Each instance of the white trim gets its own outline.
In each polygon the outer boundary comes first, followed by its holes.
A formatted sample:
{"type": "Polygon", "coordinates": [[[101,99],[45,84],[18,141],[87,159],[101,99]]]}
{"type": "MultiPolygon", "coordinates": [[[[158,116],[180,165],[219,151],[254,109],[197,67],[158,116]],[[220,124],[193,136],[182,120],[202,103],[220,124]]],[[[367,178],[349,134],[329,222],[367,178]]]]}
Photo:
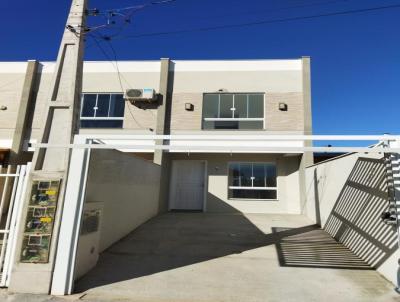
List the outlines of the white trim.
{"type": "MultiPolygon", "coordinates": [[[[152,146],[153,149],[158,150],[172,150],[188,152],[193,152],[193,150],[204,151],[210,150],[232,152],[237,152],[241,151],[254,152],[258,151],[262,152],[289,153],[318,152],[361,152],[374,153],[389,152],[400,153],[400,148],[392,148],[374,147],[370,148],[366,147],[285,147],[271,147],[267,146],[263,147],[257,146],[252,146],[247,144],[246,146],[214,146],[216,145],[209,146],[177,145],[158,145],[152,146]]],[[[127,145],[129,144],[118,145],[114,144],[106,145],[92,144],[94,145],[84,144],[49,144],[43,143],[41,144],[34,144],[33,147],[38,148],[58,148],[81,149],[131,149],[144,150],[149,149],[149,145],[127,145]]]]}
{"type": "Polygon", "coordinates": [[[153,135],[151,134],[84,134],[78,135],[92,139],[129,140],[194,140],[203,141],[207,140],[226,141],[261,141],[259,140],[268,141],[370,141],[393,140],[400,140],[400,135],[301,135],[293,134],[295,135],[277,134],[244,134],[238,133],[234,135],[218,134],[207,135],[197,134],[153,135]]]}
{"type": "MultiPolygon", "coordinates": [[[[118,68],[121,73],[130,73],[149,72],[160,73],[161,65],[161,61],[117,61],[118,68]]],[[[83,68],[83,73],[116,73],[115,67],[113,62],[102,61],[85,61],[83,68]]]]}
{"type": "MultiPolygon", "coordinates": [[[[264,121],[264,118],[202,118],[206,121],[264,121]]],[[[261,127],[260,129],[262,129],[261,127]]]]}
{"type": "Polygon", "coordinates": [[[5,282],[5,286],[9,286],[12,275],[13,266],[15,262],[16,252],[17,243],[18,239],[17,237],[20,232],[21,223],[19,223],[22,218],[23,210],[23,199],[26,194],[26,192],[28,185],[29,174],[31,169],[31,163],[29,163],[25,166],[22,166],[19,172],[22,175],[18,179],[17,189],[15,193],[15,198],[12,215],[10,221],[10,227],[9,240],[7,244],[7,248],[5,258],[3,272],[5,279],[2,275],[2,282],[5,282]]]}
{"type": "Polygon", "coordinates": [[[28,62],[0,62],[0,74],[5,74],[3,73],[11,74],[20,73],[25,74],[26,72],[28,62]]]}
{"type": "MultiPolygon", "coordinates": [[[[125,73],[139,73],[150,72],[159,73],[160,71],[161,65],[160,61],[118,61],[118,65],[120,72],[125,73]]],[[[113,62],[105,61],[85,61],[83,65],[83,73],[116,73],[115,67],[113,62]]],[[[55,68],[55,62],[40,62],[45,68],[45,70],[42,70],[42,73],[53,73],[55,68]]]]}
{"type": "MultiPolygon", "coordinates": [[[[63,206],[62,217],[58,238],[64,238],[58,242],[56,254],[51,291],[51,295],[60,295],[71,294],[73,290],[75,272],[77,248],[85,196],[88,171],[90,159],[90,149],[88,150],[73,150],[71,154],[71,158],[66,187],[65,196],[65,201],[63,206]]],[[[75,142],[90,143],[90,139],[77,135],[73,138],[75,142]]]]}
{"type": "Polygon", "coordinates": [[[276,190],[277,192],[277,187],[248,187],[234,186],[230,186],[227,188],[234,190],[264,190],[276,190]]]}
{"type": "Polygon", "coordinates": [[[0,139],[0,149],[10,149],[12,146],[12,139],[0,139]]]}
{"type": "Polygon", "coordinates": [[[80,120],[122,120],[125,118],[123,117],[80,117],[80,120]]]}
{"type": "MultiPolygon", "coordinates": [[[[274,59],[246,60],[173,60],[170,69],[176,72],[197,72],[236,71],[302,71],[302,58],[295,59],[274,59]]],[[[161,60],[153,61],[117,61],[120,72],[132,73],[149,72],[159,73],[161,68],[161,60]]],[[[84,61],[83,73],[116,73],[113,62],[103,61],[84,61]]],[[[0,73],[25,73],[27,62],[0,62],[0,73]]],[[[55,61],[40,62],[43,67],[42,73],[53,73],[55,68],[55,61]]]]}
{"type": "Polygon", "coordinates": [[[186,60],[173,60],[174,65],[169,68],[177,72],[194,72],[237,71],[302,71],[302,59],[293,59],[291,60],[208,60],[200,61],[196,60],[192,61],[186,60]]]}

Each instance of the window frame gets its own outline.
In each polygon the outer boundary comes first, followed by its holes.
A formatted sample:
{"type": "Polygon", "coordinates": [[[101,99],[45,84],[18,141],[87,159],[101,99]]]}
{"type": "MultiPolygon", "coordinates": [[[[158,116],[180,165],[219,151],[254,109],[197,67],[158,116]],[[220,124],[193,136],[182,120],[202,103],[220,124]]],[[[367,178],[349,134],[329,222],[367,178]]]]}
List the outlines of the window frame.
{"type": "Polygon", "coordinates": [[[227,188],[227,192],[228,200],[244,200],[265,201],[276,201],[279,199],[278,194],[278,182],[277,163],[272,161],[229,161],[227,164],[227,184],[228,184],[227,188]],[[254,164],[261,164],[265,165],[267,164],[271,164],[275,166],[276,176],[275,174],[276,182],[276,186],[274,187],[255,187],[253,186],[254,182],[254,164]],[[252,166],[252,175],[251,179],[252,183],[252,186],[232,186],[230,185],[231,181],[230,174],[230,166],[234,164],[251,164],[252,166]],[[263,190],[276,191],[276,198],[265,199],[245,198],[235,198],[229,197],[229,190],[263,190]]]}
{"type": "MultiPolygon", "coordinates": [[[[238,129],[236,130],[253,131],[259,131],[265,129],[265,114],[266,92],[207,92],[203,93],[203,97],[202,101],[204,105],[204,99],[206,95],[218,95],[218,110],[217,115],[220,116],[221,112],[220,113],[221,101],[221,95],[233,95],[232,108],[236,109],[235,104],[235,95],[247,95],[247,117],[249,114],[249,95],[262,95],[263,99],[263,107],[262,118],[248,118],[250,117],[242,118],[234,118],[235,110],[231,110],[232,112],[232,118],[219,118],[221,117],[213,118],[207,118],[203,117],[203,111],[202,114],[202,122],[212,121],[222,121],[220,122],[229,121],[263,121],[263,127],[259,129],[238,129]]],[[[202,130],[232,130],[230,129],[204,129],[203,122],[202,124],[202,130]]]]}
{"type": "MultiPolygon", "coordinates": [[[[96,117],[96,114],[98,109],[95,109],[93,117],[83,117],[82,115],[84,100],[84,96],[87,95],[96,95],[96,100],[95,107],[98,107],[98,103],[99,95],[107,95],[111,96],[109,98],[108,115],[110,114],[111,98],[112,95],[123,95],[123,93],[121,92],[103,92],[99,93],[93,92],[84,92],[86,93],[81,93],[80,120],[95,120],[93,121],[100,120],[105,120],[103,121],[110,120],[124,120],[124,115],[121,117],[109,117],[111,116],[96,117]]],[[[124,111],[125,109],[125,104],[124,106],[124,111]]]]}

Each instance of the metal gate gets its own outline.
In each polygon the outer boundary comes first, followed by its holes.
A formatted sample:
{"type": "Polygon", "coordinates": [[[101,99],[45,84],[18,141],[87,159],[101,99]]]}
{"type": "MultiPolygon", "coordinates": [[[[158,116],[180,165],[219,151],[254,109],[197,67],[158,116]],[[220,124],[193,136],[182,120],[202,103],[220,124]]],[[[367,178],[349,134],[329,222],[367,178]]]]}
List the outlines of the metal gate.
{"type": "Polygon", "coordinates": [[[0,287],[8,287],[10,276],[15,258],[15,252],[19,222],[21,215],[23,201],[23,197],[25,194],[30,167],[30,162],[26,165],[21,165],[15,166],[9,165],[5,168],[0,165],[0,247],[0,287]]]}

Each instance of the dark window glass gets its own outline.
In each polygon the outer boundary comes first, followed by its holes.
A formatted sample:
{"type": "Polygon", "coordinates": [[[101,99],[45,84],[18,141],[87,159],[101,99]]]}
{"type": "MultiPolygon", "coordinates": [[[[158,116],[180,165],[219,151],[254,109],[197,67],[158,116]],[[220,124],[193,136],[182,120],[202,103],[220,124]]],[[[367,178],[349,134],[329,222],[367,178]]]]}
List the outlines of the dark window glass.
{"type": "Polygon", "coordinates": [[[216,129],[215,126],[215,122],[213,121],[204,121],[203,119],[202,125],[202,129],[208,130],[212,129],[216,129]]]}
{"type": "Polygon", "coordinates": [[[263,121],[239,121],[238,124],[238,129],[255,130],[259,129],[263,129],[263,121]]]}
{"type": "MultiPolygon", "coordinates": [[[[203,106],[203,118],[218,118],[219,97],[219,95],[217,94],[206,94],[204,95],[203,106]]],[[[212,129],[214,128],[210,128],[208,129],[212,129]]]]}
{"type": "Polygon", "coordinates": [[[237,118],[247,118],[247,95],[245,94],[236,94],[234,98],[234,108],[235,106],[234,117],[237,118]]]}
{"type": "Polygon", "coordinates": [[[249,185],[251,188],[252,184],[252,164],[240,164],[240,179],[242,188],[244,186],[248,187],[249,185]]]}
{"type": "Polygon", "coordinates": [[[264,96],[260,94],[249,94],[249,102],[248,117],[251,118],[263,118],[264,114],[264,96]]]}
{"type": "Polygon", "coordinates": [[[276,166],[271,164],[267,164],[269,165],[266,165],[266,186],[269,187],[276,187],[277,184],[276,179],[277,176],[276,171],[276,166]]]}
{"type": "Polygon", "coordinates": [[[98,95],[97,106],[96,117],[108,117],[108,115],[110,104],[110,94],[100,94],[98,95]]]}
{"type": "Polygon", "coordinates": [[[237,121],[215,121],[214,124],[214,128],[212,129],[239,129],[239,122],[237,121]]]}
{"type": "Polygon", "coordinates": [[[221,94],[220,97],[220,113],[219,118],[231,118],[233,117],[233,113],[231,109],[233,108],[233,95],[231,94],[221,94]]]}
{"type": "Polygon", "coordinates": [[[248,199],[277,199],[277,191],[275,190],[253,190],[243,189],[245,190],[237,189],[230,189],[229,192],[229,198],[248,199]]]}
{"type": "Polygon", "coordinates": [[[123,117],[124,115],[125,101],[122,94],[113,94],[111,95],[110,104],[110,108],[109,117],[123,117]]]}
{"type": "Polygon", "coordinates": [[[240,186],[240,165],[236,163],[235,164],[231,164],[229,167],[229,172],[230,186],[240,186]]]}
{"type": "Polygon", "coordinates": [[[265,187],[266,182],[265,181],[265,165],[261,163],[254,163],[253,166],[253,187],[265,187]]]}
{"type": "Polygon", "coordinates": [[[123,121],[121,120],[81,120],[80,123],[80,127],[83,128],[122,128],[123,124],[123,121]]]}
{"type": "Polygon", "coordinates": [[[96,104],[96,100],[97,96],[96,94],[85,94],[83,97],[82,103],[82,107],[81,116],[84,117],[94,117],[95,114],[93,113],[95,112],[94,108],[96,104]]]}

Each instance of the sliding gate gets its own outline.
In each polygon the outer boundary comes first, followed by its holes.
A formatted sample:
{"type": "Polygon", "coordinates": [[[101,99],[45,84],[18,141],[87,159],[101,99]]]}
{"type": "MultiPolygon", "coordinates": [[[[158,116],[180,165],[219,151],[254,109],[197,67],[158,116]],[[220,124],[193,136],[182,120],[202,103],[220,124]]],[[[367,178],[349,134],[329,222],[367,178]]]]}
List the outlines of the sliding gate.
{"type": "Polygon", "coordinates": [[[27,180],[30,168],[30,164],[15,166],[9,165],[6,167],[0,166],[0,248],[0,287],[8,287],[11,272],[14,261],[18,230],[19,221],[21,216],[22,207],[24,194],[27,186],[27,180]]]}

